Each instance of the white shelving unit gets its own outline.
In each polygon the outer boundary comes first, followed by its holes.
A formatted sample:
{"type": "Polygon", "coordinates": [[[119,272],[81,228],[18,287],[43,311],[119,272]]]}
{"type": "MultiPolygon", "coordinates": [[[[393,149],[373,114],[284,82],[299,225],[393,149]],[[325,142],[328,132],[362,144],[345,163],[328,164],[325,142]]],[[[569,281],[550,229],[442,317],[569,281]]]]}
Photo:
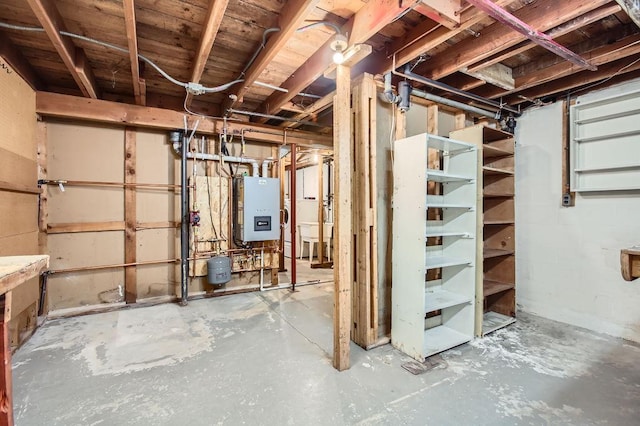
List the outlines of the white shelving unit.
{"type": "Polygon", "coordinates": [[[432,355],[470,341],[474,337],[476,199],[477,149],[475,145],[427,134],[423,134],[396,141],[394,151],[393,236],[392,326],[391,332],[392,344],[401,351],[420,361],[432,355]],[[429,150],[441,151],[443,170],[427,169],[429,150]],[[439,195],[426,195],[429,181],[440,185],[439,195]],[[440,209],[439,220],[426,220],[429,209],[440,209]]]}

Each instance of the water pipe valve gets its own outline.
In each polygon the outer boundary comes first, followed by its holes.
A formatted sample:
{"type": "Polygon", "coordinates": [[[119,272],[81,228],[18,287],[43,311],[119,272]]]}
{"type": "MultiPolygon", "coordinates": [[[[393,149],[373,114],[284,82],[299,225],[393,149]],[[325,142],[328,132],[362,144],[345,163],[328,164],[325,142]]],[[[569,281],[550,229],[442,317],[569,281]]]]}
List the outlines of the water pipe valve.
{"type": "Polygon", "coordinates": [[[190,214],[190,222],[191,226],[199,226],[200,224],[200,218],[199,211],[191,211],[190,214]]]}

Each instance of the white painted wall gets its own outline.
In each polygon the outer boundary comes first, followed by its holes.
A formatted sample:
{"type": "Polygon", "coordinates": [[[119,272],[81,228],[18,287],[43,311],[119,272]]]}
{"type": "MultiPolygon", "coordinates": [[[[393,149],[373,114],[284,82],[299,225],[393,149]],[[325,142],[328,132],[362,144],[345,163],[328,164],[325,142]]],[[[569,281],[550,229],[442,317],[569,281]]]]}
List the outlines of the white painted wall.
{"type": "MultiPolygon", "coordinates": [[[[640,243],[640,192],[631,192],[577,195],[575,207],[561,207],[562,133],[562,106],[557,104],[527,111],[518,121],[516,132],[517,148],[516,162],[517,300],[521,309],[548,318],[635,341],[640,342],[640,280],[625,282],[620,275],[619,249],[640,243]]],[[[610,96],[640,87],[640,80],[590,94],[581,98],[586,100],[610,96]]]]}

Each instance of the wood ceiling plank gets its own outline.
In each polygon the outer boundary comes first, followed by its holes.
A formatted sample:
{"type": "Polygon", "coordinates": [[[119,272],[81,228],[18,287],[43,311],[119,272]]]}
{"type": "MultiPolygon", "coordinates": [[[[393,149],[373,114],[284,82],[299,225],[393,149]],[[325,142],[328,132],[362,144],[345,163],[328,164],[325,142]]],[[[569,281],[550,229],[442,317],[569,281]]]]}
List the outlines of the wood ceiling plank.
{"type": "Polygon", "coordinates": [[[75,46],[70,38],[61,35],[58,31],[65,31],[66,27],[54,3],[50,0],[27,0],[32,10],[45,30],[49,38],[74,79],[85,96],[98,99],[99,93],[93,75],[83,51],[75,46]]]}
{"type": "MultiPolygon", "coordinates": [[[[248,89],[258,78],[271,62],[281,51],[302,24],[311,11],[315,8],[319,0],[289,0],[281,12],[279,25],[280,31],[271,35],[263,48],[254,61],[241,78],[245,81],[233,88],[232,93],[237,101],[241,102],[244,95],[248,89]]],[[[230,109],[235,103],[232,97],[229,105],[230,109]]]]}
{"type": "MultiPolygon", "coordinates": [[[[229,0],[210,0],[208,9],[204,24],[204,28],[201,34],[199,44],[196,53],[193,68],[189,82],[195,83],[199,83],[210,55],[226,10],[229,4],[229,0]]],[[[193,99],[193,95],[188,92],[185,105],[190,106],[193,99]]]]}
{"type": "Polygon", "coordinates": [[[135,9],[135,5],[134,0],[124,0],[123,5],[125,21],[125,26],[127,38],[132,78],[132,84],[135,98],[138,105],[144,105],[143,100],[146,96],[146,93],[142,93],[140,79],[140,70],[138,58],[138,48],[136,22],[135,9]]]}
{"type": "MultiPolygon", "coordinates": [[[[464,40],[449,48],[443,53],[429,60],[427,64],[416,72],[436,80],[451,74],[459,69],[470,65],[513,46],[525,40],[525,36],[512,30],[500,23],[496,22],[483,30],[480,37],[464,40]]],[[[599,7],[607,4],[610,0],[601,0],[561,2],[554,0],[539,0],[516,11],[514,15],[540,31],[546,31],[599,7]]]]}
{"type": "Polygon", "coordinates": [[[42,90],[46,87],[43,82],[37,74],[29,62],[25,58],[19,49],[15,47],[8,37],[4,33],[0,33],[0,55],[13,69],[24,80],[35,90],[42,90]]]}
{"type": "MultiPolygon", "coordinates": [[[[588,25],[620,11],[620,6],[616,4],[611,3],[591,11],[572,20],[564,23],[550,30],[547,34],[552,38],[556,38],[588,25]]],[[[469,72],[475,72],[527,51],[537,46],[534,42],[526,41],[512,48],[494,55],[483,61],[468,67],[469,72]]]]}
{"type": "MultiPolygon", "coordinates": [[[[349,45],[352,45],[365,42],[411,6],[407,1],[401,7],[397,1],[387,0],[371,0],[348,20],[346,24],[342,26],[341,32],[348,35],[349,45]]],[[[261,108],[264,113],[271,114],[277,112],[282,106],[320,77],[331,62],[332,54],[330,47],[331,39],[324,44],[300,67],[281,85],[289,93],[274,92],[265,102],[261,108]]]]}

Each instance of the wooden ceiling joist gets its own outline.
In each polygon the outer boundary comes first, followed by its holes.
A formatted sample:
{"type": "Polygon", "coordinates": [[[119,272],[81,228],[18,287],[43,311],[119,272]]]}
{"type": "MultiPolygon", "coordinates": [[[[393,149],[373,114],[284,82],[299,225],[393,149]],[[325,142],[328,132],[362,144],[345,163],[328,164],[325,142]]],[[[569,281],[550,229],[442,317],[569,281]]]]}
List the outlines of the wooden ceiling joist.
{"type": "Polygon", "coordinates": [[[235,101],[231,99],[229,107],[233,107],[236,101],[242,102],[244,95],[249,87],[257,80],[262,73],[284,47],[299,27],[301,27],[306,18],[315,7],[320,0],[289,0],[280,13],[279,22],[280,31],[274,34],[269,38],[264,47],[242,77],[244,81],[235,87],[232,93],[235,95],[235,101]]]}
{"type": "Polygon", "coordinates": [[[490,0],[465,0],[503,24],[508,27],[521,34],[538,45],[568,61],[581,67],[595,71],[597,67],[577,54],[558,43],[549,36],[543,32],[521,20],[501,7],[497,6],[490,0]]]}
{"type": "Polygon", "coordinates": [[[146,85],[141,81],[138,54],[138,47],[136,23],[135,6],[134,0],[123,0],[123,5],[125,21],[126,32],[129,51],[132,77],[132,83],[136,104],[141,105],[146,105],[146,85]]]}
{"type": "MultiPolygon", "coordinates": [[[[403,2],[401,6],[397,1],[381,0],[371,0],[351,17],[341,28],[341,33],[348,35],[349,46],[365,42],[391,22],[410,7],[409,2],[403,2]]],[[[280,86],[289,92],[274,92],[264,103],[261,110],[268,114],[277,113],[281,107],[321,76],[331,62],[333,53],[330,47],[332,40],[329,40],[319,49],[280,86]]]]}
{"type": "MultiPolygon", "coordinates": [[[[230,0],[210,0],[206,18],[204,22],[198,48],[196,54],[191,76],[190,82],[199,83],[205,68],[216,38],[221,23],[230,0]]],[[[186,105],[190,106],[193,98],[193,94],[187,94],[186,105]]]]}
{"type": "Polygon", "coordinates": [[[0,55],[13,69],[21,77],[35,90],[43,90],[45,86],[40,77],[36,74],[31,65],[24,57],[21,52],[17,49],[5,34],[0,33],[0,55]]]}
{"type": "MultiPolygon", "coordinates": [[[[590,24],[617,13],[621,10],[620,6],[614,3],[610,3],[564,23],[548,31],[546,34],[552,38],[556,38],[569,33],[590,24]]],[[[525,41],[514,47],[494,55],[483,61],[468,67],[468,70],[473,73],[490,66],[527,51],[537,46],[536,44],[530,41],[525,41]]]]}
{"type": "Polygon", "coordinates": [[[27,0],[32,10],[44,29],[47,35],[80,89],[84,95],[95,99],[99,97],[99,91],[92,72],[83,50],[76,47],[69,37],[60,35],[60,31],[67,31],[60,13],[52,0],[27,0]]]}
{"type": "MultiPolygon", "coordinates": [[[[496,22],[484,29],[479,37],[465,39],[430,60],[416,72],[436,80],[452,74],[461,68],[469,66],[526,40],[525,36],[500,23],[496,22]]],[[[587,2],[558,2],[554,0],[540,0],[518,10],[514,15],[540,31],[546,31],[606,4],[610,0],[595,0],[587,2]]]]}

